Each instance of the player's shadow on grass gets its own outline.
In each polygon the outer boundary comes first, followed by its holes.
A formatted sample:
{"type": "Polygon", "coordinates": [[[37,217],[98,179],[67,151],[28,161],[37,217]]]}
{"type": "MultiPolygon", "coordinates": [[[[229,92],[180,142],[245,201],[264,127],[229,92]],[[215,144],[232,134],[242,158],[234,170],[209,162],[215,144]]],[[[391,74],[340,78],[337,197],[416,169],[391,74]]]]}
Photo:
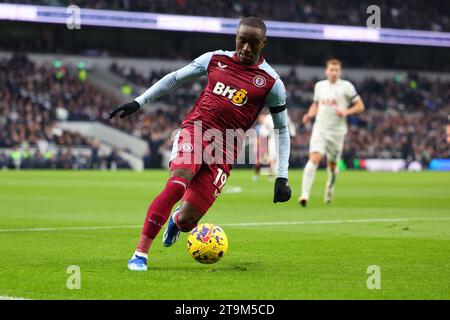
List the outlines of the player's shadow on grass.
{"type": "Polygon", "coordinates": [[[188,266],[149,266],[149,270],[160,271],[179,271],[212,272],[239,272],[254,271],[261,268],[265,264],[261,261],[256,261],[258,262],[228,263],[230,264],[224,263],[213,264],[209,265],[205,264],[204,265],[196,263],[188,266]]]}

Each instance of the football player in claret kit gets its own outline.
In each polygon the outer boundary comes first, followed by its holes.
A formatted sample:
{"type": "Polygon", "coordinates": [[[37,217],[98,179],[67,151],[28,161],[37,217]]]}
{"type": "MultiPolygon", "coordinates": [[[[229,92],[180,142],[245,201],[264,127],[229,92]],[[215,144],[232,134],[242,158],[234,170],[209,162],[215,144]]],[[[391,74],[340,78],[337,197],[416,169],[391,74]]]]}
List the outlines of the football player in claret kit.
{"type": "Polygon", "coordinates": [[[309,148],[309,160],[306,165],[303,173],[302,184],[302,191],[299,201],[304,208],[309,200],[310,191],[313,183],[316,171],[324,154],[327,159],[327,165],[328,177],[325,188],[324,197],[324,202],[329,203],[332,201],[337,172],[337,164],[340,159],[343,150],[345,137],[347,130],[347,124],[346,117],[354,114],[361,113],[365,108],[363,102],[352,83],[346,80],[340,79],[342,70],[342,62],[336,59],[327,60],[325,72],[327,79],[320,81],[315,84],[313,102],[308,111],[303,118],[303,123],[306,124],[315,117],[315,122],[312,131],[309,148]]]}
{"type": "Polygon", "coordinates": [[[170,176],[163,190],[149,206],[142,232],[135,251],[128,263],[128,269],[135,271],[147,271],[147,256],[150,246],[162,227],[169,220],[163,236],[163,245],[168,247],[174,244],[181,232],[188,232],[192,230],[218,197],[227,180],[238,153],[239,145],[223,148],[223,154],[227,161],[218,161],[218,156],[211,162],[203,157],[210,144],[205,132],[214,131],[215,140],[228,140],[218,138],[218,133],[227,136],[230,131],[243,133],[237,136],[238,140],[242,139],[243,134],[250,128],[263,108],[267,105],[271,111],[275,127],[278,131],[279,159],[278,173],[274,189],[274,202],[287,202],[292,195],[288,182],[288,163],[290,151],[290,142],[287,124],[286,93],[284,85],[280,78],[260,54],[266,42],[266,28],[263,21],[256,17],[248,17],[241,20],[237,30],[235,51],[224,51],[220,50],[206,53],[197,58],[190,64],[165,76],[132,102],[116,107],[111,111],[110,119],[120,112],[123,118],[135,112],[143,106],[172,91],[188,81],[207,74],[208,81],[204,90],[182,123],[181,128],[174,142],[170,164],[170,176]],[[180,206],[170,215],[173,206],[181,200],[180,206]]]}

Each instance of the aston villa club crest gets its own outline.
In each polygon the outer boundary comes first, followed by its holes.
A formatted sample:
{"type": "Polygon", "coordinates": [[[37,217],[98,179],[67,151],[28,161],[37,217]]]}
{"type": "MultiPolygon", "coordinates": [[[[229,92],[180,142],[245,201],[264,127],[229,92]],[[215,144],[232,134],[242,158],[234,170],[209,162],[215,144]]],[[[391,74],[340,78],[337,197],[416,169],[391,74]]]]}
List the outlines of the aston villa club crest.
{"type": "Polygon", "coordinates": [[[180,145],[179,149],[181,152],[185,152],[188,153],[193,151],[193,145],[190,143],[184,143],[180,145]]]}
{"type": "Polygon", "coordinates": [[[265,86],[266,82],[266,79],[262,76],[258,76],[260,75],[256,76],[253,80],[253,84],[257,87],[261,88],[265,86]]]}

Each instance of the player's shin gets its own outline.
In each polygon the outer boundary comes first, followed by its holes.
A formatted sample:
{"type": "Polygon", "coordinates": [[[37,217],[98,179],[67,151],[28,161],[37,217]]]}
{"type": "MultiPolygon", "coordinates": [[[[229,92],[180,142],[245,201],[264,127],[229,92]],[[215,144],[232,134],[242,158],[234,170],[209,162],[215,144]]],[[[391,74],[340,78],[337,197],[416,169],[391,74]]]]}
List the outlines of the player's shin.
{"type": "Polygon", "coordinates": [[[336,181],[337,174],[337,170],[338,169],[334,168],[327,167],[328,178],[327,179],[327,187],[331,188],[332,187],[333,187],[336,181]]]}
{"type": "Polygon", "coordinates": [[[166,222],[174,205],[182,198],[187,188],[188,183],[185,179],[177,177],[171,177],[168,181],[164,189],[154,200],[151,204],[148,209],[146,218],[142,232],[136,251],[138,252],[147,253],[154,239],[166,222]]]}
{"type": "Polygon", "coordinates": [[[312,161],[308,161],[308,162],[305,167],[303,174],[302,183],[302,193],[301,198],[307,200],[309,199],[309,196],[318,166],[318,164],[314,164],[312,161]]]}
{"type": "Polygon", "coordinates": [[[325,188],[324,199],[324,203],[328,204],[333,200],[334,192],[334,185],[336,180],[337,170],[336,165],[332,164],[333,165],[328,165],[327,170],[328,176],[325,188]]]}

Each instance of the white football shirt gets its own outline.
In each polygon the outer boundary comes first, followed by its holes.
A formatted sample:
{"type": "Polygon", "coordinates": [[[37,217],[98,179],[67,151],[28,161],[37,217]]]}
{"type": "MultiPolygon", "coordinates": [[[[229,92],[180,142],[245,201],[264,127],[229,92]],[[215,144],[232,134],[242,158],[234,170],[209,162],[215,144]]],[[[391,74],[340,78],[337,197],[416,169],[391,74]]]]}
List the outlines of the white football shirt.
{"type": "Polygon", "coordinates": [[[318,110],[314,126],[318,130],[330,131],[337,133],[345,134],[347,131],[347,122],[345,117],[341,117],[336,114],[336,109],[346,109],[351,106],[354,102],[358,101],[360,98],[353,84],[346,80],[338,79],[334,84],[327,80],[323,80],[316,83],[314,90],[314,96],[313,100],[318,103],[318,110]]]}

